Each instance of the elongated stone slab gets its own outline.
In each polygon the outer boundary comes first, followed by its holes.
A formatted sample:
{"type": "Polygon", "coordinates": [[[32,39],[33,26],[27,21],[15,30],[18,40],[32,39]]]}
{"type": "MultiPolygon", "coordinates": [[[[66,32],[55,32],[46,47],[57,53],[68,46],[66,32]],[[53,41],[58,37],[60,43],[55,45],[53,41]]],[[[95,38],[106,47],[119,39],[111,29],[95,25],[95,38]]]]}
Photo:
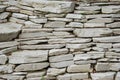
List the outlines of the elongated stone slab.
{"type": "Polygon", "coordinates": [[[72,2],[62,1],[54,1],[40,0],[21,0],[21,2],[25,5],[31,6],[35,8],[35,10],[38,10],[44,12],[58,13],[63,13],[72,12],[74,9],[74,5],[76,5],[72,2]]]}
{"type": "Polygon", "coordinates": [[[9,58],[9,63],[16,64],[26,63],[30,63],[37,62],[46,61],[48,57],[48,51],[46,50],[34,50],[30,51],[26,50],[22,50],[24,51],[13,52],[11,56],[9,58]]]}

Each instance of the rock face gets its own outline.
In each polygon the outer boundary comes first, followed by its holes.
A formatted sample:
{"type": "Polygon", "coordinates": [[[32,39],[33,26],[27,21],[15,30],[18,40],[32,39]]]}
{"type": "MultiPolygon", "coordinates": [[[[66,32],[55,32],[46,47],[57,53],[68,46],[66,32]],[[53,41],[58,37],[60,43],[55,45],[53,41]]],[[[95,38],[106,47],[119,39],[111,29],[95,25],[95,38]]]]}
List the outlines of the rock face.
{"type": "Polygon", "coordinates": [[[120,80],[120,0],[0,0],[0,80],[120,80]]]}
{"type": "Polygon", "coordinates": [[[8,41],[13,39],[16,38],[21,30],[22,25],[14,23],[2,23],[4,24],[0,24],[0,41],[8,41]]]}

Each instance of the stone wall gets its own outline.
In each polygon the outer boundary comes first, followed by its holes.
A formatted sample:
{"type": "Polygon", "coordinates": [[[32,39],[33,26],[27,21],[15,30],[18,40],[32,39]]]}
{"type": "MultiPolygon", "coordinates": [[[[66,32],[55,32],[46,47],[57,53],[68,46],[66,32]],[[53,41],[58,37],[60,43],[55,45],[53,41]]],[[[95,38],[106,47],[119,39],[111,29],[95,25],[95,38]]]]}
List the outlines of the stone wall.
{"type": "Polygon", "coordinates": [[[64,1],[30,0],[0,0],[0,80],[120,80],[120,4],[119,0],[97,0],[98,2],[91,0],[89,2],[86,0],[80,2],[72,1],[64,1]]]}

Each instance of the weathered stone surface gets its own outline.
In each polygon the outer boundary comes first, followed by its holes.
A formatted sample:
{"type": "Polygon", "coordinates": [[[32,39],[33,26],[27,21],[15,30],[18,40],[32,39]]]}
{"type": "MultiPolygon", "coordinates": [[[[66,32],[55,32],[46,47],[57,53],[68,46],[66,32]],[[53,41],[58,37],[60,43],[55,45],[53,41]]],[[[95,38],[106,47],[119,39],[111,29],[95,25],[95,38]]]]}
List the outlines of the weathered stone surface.
{"type": "Polygon", "coordinates": [[[0,55],[0,64],[5,64],[7,60],[8,60],[6,55],[0,55]]]}
{"type": "Polygon", "coordinates": [[[63,13],[72,12],[74,8],[74,5],[76,5],[72,2],[66,2],[62,1],[64,2],[58,1],[50,1],[36,0],[22,0],[22,2],[27,3],[25,4],[30,5],[34,7],[36,11],[37,10],[38,10],[42,12],[46,12],[57,13],[63,13]],[[52,5],[51,6],[51,4],[52,4],[52,5]],[[53,8],[54,8],[54,9],[53,10],[53,8]]]}
{"type": "Polygon", "coordinates": [[[16,38],[19,33],[21,29],[22,25],[14,23],[4,23],[0,24],[0,41],[8,41],[13,39],[16,38]]]}
{"type": "Polygon", "coordinates": [[[64,49],[51,49],[49,52],[49,56],[55,56],[59,55],[66,54],[68,53],[68,49],[66,48],[62,48],[64,49]]]}
{"type": "Polygon", "coordinates": [[[46,71],[44,69],[43,71],[33,72],[27,74],[26,77],[28,78],[32,78],[41,77],[45,75],[46,71]]]}
{"type": "Polygon", "coordinates": [[[66,44],[66,48],[77,49],[82,49],[90,47],[92,45],[89,43],[85,43],[87,44],[66,44]]]}
{"type": "Polygon", "coordinates": [[[47,21],[47,19],[45,18],[40,18],[38,19],[34,18],[36,19],[31,19],[29,20],[35,23],[46,23],[47,21]]]}
{"type": "Polygon", "coordinates": [[[96,43],[96,47],[103,48],[112,48],[112,43],[96,43]]]}
{"type": "Polygon", "coordinates": [[[10,13],[8,12],[4,12],[0,14],[0,18],[1,20],[4,19],[8,18],[10,15],[10,13]]]}
{"type": "Polygon", "coordinates": [[[89,60],[83,61],[85,60],[80,60],[78,61],[74,61],[74,63],[78,65],[91,64],[95,64],[96,62],[96,60],[89,60]]]}
{"type": "Polygon", "coordinates": [[[9,65],[0,65],[0,73],[12,73],[15,66],[11,64],[7,64],[9,65]]]}
{"type": "Polygon", "coordinates": [[[0,12],[3,12],[7,6],[4,5],[0,5],[0,12]]]}
{"type": "Polygon", "coordinates": [[[83,26],[83,24],[78,22],[71,22],[67,25],[66,26],[66,27],[70,27],[77,28],[75,27],[82,28],[83,26]]]}
{"type": "Polygon", "coordinates": [[[20,13],[25,14],[30,16],[31,14],[31,16],[35,14],[34,13],[33,11],[25,10],[20,10],[20,13]]]}
{"type": "Polygon", "coordinates": [[[56,39],[50,39],[49,38],[48,43],[77,43],[75,44],[80,43],[86,43],[91,41],[91,39],[79,38],[68,38],[64,39],[58,38],[56,39]]]}
{"type": "Polygon", "coordinates": [[[78,36],[79,37],[96,37],[103,36],[113,33],[111,32],[113,31],[108,28],[100,28],[98,29],[96,28],[92,29],[76,29],[74,30],[74,34],[78,36]]]}
{"type": "Polygon", "coordinates": [[[92,11],[97,11],[101,9],[101,7],[97,6],[79,6],[75,8],[79,10],[92,11]]]}
{"type": "Polygon", "coordinates": [[[106,6],[102,7],[102,13],[116,13],[120,11],[120,6],[106,6]]]}
{"type": "Polygon", "coordinates": [[[115,43],[114,45],[113,43],[113,48],[120,48],[120,43],[115,43]]]}
{"type": "Polygon", "coordinates": [[[52,62],[59,62],[64,61],[73,60],[73,55],[71,54],[64,54],[66,55],[62,55],[49,57],[49,61],[52,62]]]}
{"type": "Polygon", "coordinates": [[[25,20],[16,18],[14,17],[10,17],[9,21],[15,23],[24,24],[25,20]]]}
{"type": "Polygon", "coordinates": [[[19,72],[17,71],[32,71],[41,70],[49,66],[49,63],[48,62],[44,62],[42,63],[38,63],[26,64],[22,64],[16,67],[15,70],[15,71],[19,72]]]}
{"type": "Polygon", "coordinates": [[[67,13],[66,18],[77,19],[84,19],[86,17],[80,14],[68,14],[67,13]]]}
{"type": "Polygon", "coordinates": [[[97,19],[93,19],[86,22],[93,23],[109,23],[113,22],[113,19],[111,18],[95,18],[97,19]]]}
{"type": "Polygon", "coordinates": [[[111,71],[109,70],[115,71],[119,71],[120,69],[120,63],[98,63],[96,66],[96,71],[111,71]]]}
{"type": "Polygon", "coordinates": [[[61,48],[65,46],[65,44],[52,44],[54,45],[50,44],[46,44],[48,45],[27,45],[19,46],[19,48],[24,50],[25,49],[31,50],[35,50],[39,49],[37,50],[42,49],[44,50],[49,49],[54,49],[52,48],[56,49],[61,48]]]}
{"type": "Polygon", "coordinates": [[[51,13],[45,15],[45,17],[51,18],[56,17],[60,18],[65,16],[65,14],[51,14],[53,13],[49,14],[51,13]]]}
{"type": "Polygon", "coordinates": [[[69,22],[74,21],[72,19],[62,18],[48,18],[48,20],[57,21],[69,22]]]}
{"type": "Polygon", "coordinates": [[[17,46],[12,46],[14,47],[11,47],[0,50],[0,54],[5,54],[16,51],[17,50],[17,46]]]}
{"type": "Polygon", "coordinates": [[[21,51],[13,52],[11,56],[9,56],[9,63],[15,64],[28,63],[39,62],[43,61],[47,61],[48,57],[48,51],[46,50],[34,50],[30,51],[26,50],[21,51]]]}
{"type": "Polygon", "coordinates": [[[19,43],[15,41],[10,41],[8,42],[1,42],[0,45],[0,49],[9,48],[10,47],[17,46],[19,43]]]}
{"type": "Polygon", "coordinates": [[[22,75],[20,75],[8,74],[4,74],[6,75],[0,75],[1,78],[4,78],[1,80],[5,79],[10,80],[22,80],[26,77],[22,75]]]}
{"type": "Polygon", "coordinates": [[[65,22],[57,21],[52,21],[54,22],[49,22],[44,25],[44,27],[52,28],[57,27],[65,27],[65,22]]]}
{"type": "Polygon", "coordinates": [[[90,64],[86,64],[82,65],[71,65],[67,68],[67,72],[71,73],[78,72],[90,72],[90,64]]]}
{"type": "Polygon", "coordinates": [[[75,61],[81,60],[85,60],[96,59],[103,58],[104,54],[104,52],[89,52],[86,54],[79,54],[75,55],[74,60],[75,61]]]}
{"type": "Polygon", "coordinates": [[[54,63],[50,63],[50,66],[54,68],[63,68],[74,64],[73,60],[69,61],[65,61],[54,63]]]}
{"type": "Polygon", "coordinates": [[[113,80],[114,78],[115,73],[113,72],[105,72],[103,73],[91,73],[92,80],[113,80]]]}
{"type": "Polygon", "coordinates": [[[120,72],[118,72],[116,76],[115,80],[119,80],[120,78],[120,72]]]}
{"type": "Polygon", "coordinates": [[[88,79],[88,73],[76,73],[74,74],[68,74],[60,75],[56,78],[59,80],[73,80],[81,79],[85,80],[83,79],[88,79]]]}
{"type": "Polygon", "coordinates": [[[66,68],[59,69],[55,68],[48,68],[47,72],[47,76],[56,76],[62,74],[64,74],[66,70],[66,68]]]}
{"type": "Polygon", "coordinates": [[[13,12],[20,12],[20,9],[16,7],[11,6],[11,7],[6,8],[6,11],[13,12]]]}
{"type": "Polygon", "coordinates": [[[95,28],[100,27],[105,27],[105,23],[88,23],[90,22],[86,23],[85,22],[84,27],[91,27],[95,28]]]}
{"type": "Polygon", "coordinates": [[[93,38],[93,41],[96,42],[120,42],[120,36],[113,36],[109,37],[105,37],[97,38],[93,38]]]}
{"type": "Polygon", "coordinates": [[[120,22],[113,22],[115,23],[107,24],[106,27],[113,28],[119,28],[120,26],[120,22]]]}
{"type": "Polygon", "coordinates": [[[28,19],[28,15],[17,13],[13,13],[12,16],[13,17],[20,19],[27,20],[28,19]]]}

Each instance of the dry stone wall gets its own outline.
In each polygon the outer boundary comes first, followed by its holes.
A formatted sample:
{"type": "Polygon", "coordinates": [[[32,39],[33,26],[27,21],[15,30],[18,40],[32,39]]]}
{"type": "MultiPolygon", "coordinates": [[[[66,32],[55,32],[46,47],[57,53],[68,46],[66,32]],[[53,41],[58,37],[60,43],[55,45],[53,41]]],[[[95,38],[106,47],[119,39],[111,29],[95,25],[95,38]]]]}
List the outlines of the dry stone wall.
{"type": "Polygon", "coordinates": [[[69,1],[37,0],[0,0],[0,80],[120,80],[120,0],[92,0],[86,1],[88,0],[69,1]]]}

